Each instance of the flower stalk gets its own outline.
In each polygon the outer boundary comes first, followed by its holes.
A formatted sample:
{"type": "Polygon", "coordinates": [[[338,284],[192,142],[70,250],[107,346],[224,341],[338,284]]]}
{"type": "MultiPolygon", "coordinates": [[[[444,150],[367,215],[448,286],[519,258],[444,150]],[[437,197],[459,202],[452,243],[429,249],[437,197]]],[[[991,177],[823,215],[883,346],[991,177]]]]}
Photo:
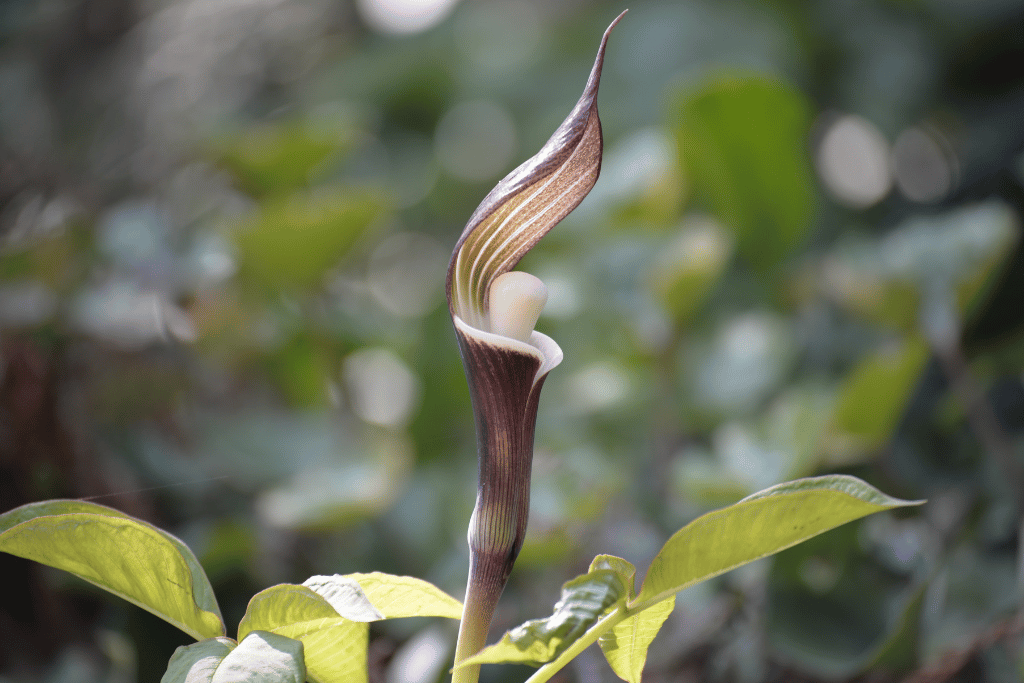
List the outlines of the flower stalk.
{"type": "MultiPolygon", "coordinates": [[[[528,517],[534,434],[540,392],[548,372],[562,361],[562,351],[553,340],[533,329],[548,296],[542,281],[529,274],[511,270],[542,237],[577,206],[595,184],[600,171],[603,142],[597,108],[597,94],[608,36],[622,14],[605,31],[583,96],[541,150],[500,181],[475,210],[454,249],[447,276],[447,297],[470,390],[476,425],[479,463],[477,500],[469,525],[470,568],[455,661],[457,665],[483,648],[495,608],[523,543],[528,517]]],[[[452,683],[476,683],[479,666],[456,667],[452,683]]]]}

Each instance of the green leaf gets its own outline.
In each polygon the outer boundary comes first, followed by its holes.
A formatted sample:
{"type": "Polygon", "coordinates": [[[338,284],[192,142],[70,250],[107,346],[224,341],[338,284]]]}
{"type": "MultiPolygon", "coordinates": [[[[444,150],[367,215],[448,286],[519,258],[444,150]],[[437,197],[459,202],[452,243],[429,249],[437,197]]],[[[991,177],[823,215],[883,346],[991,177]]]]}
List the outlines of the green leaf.
{"type": "Polygon", "coordinates": [[[842,474],[798,480],[778,485],[752,495],[731,506],[703,515],[674,534],[654,559],[635,604],[629,604],[629,608],[649,606],[672,596],[684,588],[785,549],[833,528],[878,511],[920,504],[924,501],[905,501],[889,497],[857,478],[842,474]]]}
{"type": "Polygon", "coordinates": [[[179,647],[172,657],[161,683],[303,683],[306,679],[306,671],[303,659],[303,646],[301,642],[267,632],[256,631],[251,633],[238,645],[226,638],[206,640],[187,647],[179,647]]]}
{"type": "Polygon", "coordinates": [[[318,285],[325,272],[338,263],[358,240],[377,224],[386,209],[386,202],[379,191],[331,188],[310,192],[299,192],[285,197],[268,199],[263,202],[251,223],[240,227],[235,236],[241,258],[240,273],[268,288],[309,288],[318,285]]]}
{"type": "Polygon", "coordinates": [[[860,668],[862,673],[885,671],[902,677],[912,671],[917,662],[922,638],[921,631],[922,611],[924,607],[927,582],[922,582],[910,594],[904,604],[893,628],[872,653],[866,657],[860,668]]]}
{"type": "Polygon", "coordinates": [[[720,219],[736,232],[738,250],[755,266],[767,268],[778,262],[804,235],[809,227],[814,207],[814,186],[807,150],[810,121],[810,108],[804,95],[784,82],[763,75],[720,75],[698,89],[682,91],[672,99],[670,116],[676,132],[679,152],[696,193],[706,200],[720,219]]]}
{"type": "Polygon", "coordinates": [[[0,550],[66,571],[117,595],[162,618],[199,640],[225,635],[225,628],[211,585],[196,557],[179,539],[157,528],[114,509],[90,502],[55,500],[25,505],[0,515],[0,550]]]}
{"type": "MultiPolygon", "coordinates": [[[[626,581],[632,579],[632,575],[627,576],[609,564],[595,569],[564,584],[559,602],[555,606],[554,613],[548,618],[528,621],[506,633],[499,642],[482,650],[477,654],[461,662],[459,666],[475,664],[511,662],[538,666],[554,659],[585,633],[617,604],[624,604],[628,595],[626,581]]],[[[623,559],[618,561],[628,565],[623,559]]]]}
{"type": "Polygon", "coordinates": [[[244,639],[249,632],[256,630],[274,631],[281,626],[321,619],[332,619],[340,616],[327,600],[307,587],[291,584],[281,584],[266,589],[258,593],[250,600],[245,614],[239,624],[238,631],[238,639],[244,639]]]}
{"type": "Polygon", "coordinates": [[[412,617],[442,617],[454,619],[460,619],[462,615],[462,603],[427,581],[411,577],[374,572],[363,574],[351,574],[347,576],[357,581],[374,607],[382,613],[385,619],[412,617]]]}
{"type": "Polygon", "coordinates": [[[461,616],[461,603],[426,581],[380,573],[312,577],[303,585],[284,584],[271,587],[253,597],[239,626],[239,639],[256,630],[267,631],[301,641],[304,646],[308,678],[317,683],[356,683],[367,680],[368,621],[413,616],[438,616],[456,618],[461,616]]]}
{"type": "Polygon", "coordinates": [[[235,641],[225,637],[219,637],[200,641],[191,645],[177,647],[169,662],[167,670],[162,677],[160,683],[199,683],[210,681],[223,659],[237,647],[235,641]]]}
{"type": "Polygon", "coordinates": [[[295,119],[255,125],[237,134],[214,142],[220,162],[232,172],[243,189],[254,195],[274,194],[306,186],[338,157],[350,148],[357,134],[352,122],[339,119],[325,124],[311,120],[295,119]]]}
{"type": "Polygon", "coordinates": [[[930,355],[930,349],[924,341],[917,337],[885,348],[863,360],[847,377],[840,391],[832,417],[830,438],[827,446],[832,462],[845,462],[856,456],[873,450],[883,445],[895,429],[930,355]]]}
{"type": "Polygon", "coordinates": [[[784,549],[844,523],[878,511],[923,503],[893,499],[854,477],[839,475],[798,480],[766,489],[724,509],[704,515],[674,534],[655,558],[638,597],[633,595],[634,567],[624,560],[610,556],[595,557],[589,573],[566,584],[554,615],[547,619],[528,622],[506,634],[502,640],[459,665],[510,662],[544,665],[528,680],[533,683],[546,681],[592,643],[597,641],[616,674],[629,682],[639,681],[649,645],[674,606],[675,593],[689,586],[784,549]]]}
{"type": "Polygon", "coordinates": [[[309,588],[315,593],[325,599],[337,612],[341,616],[353,621],[367,622],[383,619],[384,615],[377,610],[364,592],[359,583],[349,576],[334,575],[332,576],[314,576],[306,580],[302,585],[309,588]]]}
{"type": "MultiPolygon", "coordinates": [[[[613,671],[621,678],[632,683],[639,681],[646,661],[648,647],[675,606],[675,596],[672,597],[622,620],[600,636],[599,645],[613,671]]],[[[618,557],[603,555],[595,558],[589,570],[608,569],[616,571],[628,589],[627,603],[635,600],[635,567],[630,563],[618,557]]]]}
{"type": "Polygon", "coordinates": [[[264,631],[253,631],[233,650],[222,660],[210,683],[304,683],[306,679],[306,670],[303,653],[303,644],[299,641],[264,631]]]}
{"type": "Polygon", "coordinates": [[[314,683],[364,683],[368,681],[367,658],[369,626],[364,622],[355,622],[338,617],[332,619],[325,619],[303,622],[277,628],[274,632],[303,642],[308,679],[314,683]]]}
{"type": "Polygon", "coordinates": [[[600,636],[599,645],[613,671],[621,678],[632,683],[640,682],[650,644],[675,606],[675,595],[616,624],[608,631],[600,636]]]}
{"type": "Polygon", "coordinates": [[[308,678],[315,683],[359,683],[367,680],[368,625],[364,622],[357,622],[341,617],[326,599],[305,586],[282,584],[262,591],[253,597],[239,626],[239,637],[243,638],[255,630],[263,630],[297,640],[303,643],[308,678]]]}

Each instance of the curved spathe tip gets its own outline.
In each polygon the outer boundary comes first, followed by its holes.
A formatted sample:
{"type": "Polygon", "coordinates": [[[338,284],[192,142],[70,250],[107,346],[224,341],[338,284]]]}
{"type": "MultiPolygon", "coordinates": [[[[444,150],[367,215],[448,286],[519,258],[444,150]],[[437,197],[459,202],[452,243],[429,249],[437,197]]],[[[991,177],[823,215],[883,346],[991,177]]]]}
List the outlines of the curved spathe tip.
{"type": "Polygon", "coordinates": [[[513,268],[526,253],[551,229],[579,205],[595,184],[600,172],[603,149],[603,139],[597,105],[597,96],[609,33],[623,16],[624,11],[609,26],[603,36],[583,93],[570,113],[537,154],[525,161],[497,184],[474,211],[454,249],[447,274],[446,289],[450,312],[478,328],[488,328],[489,291],[495,279],[513,268]]]}

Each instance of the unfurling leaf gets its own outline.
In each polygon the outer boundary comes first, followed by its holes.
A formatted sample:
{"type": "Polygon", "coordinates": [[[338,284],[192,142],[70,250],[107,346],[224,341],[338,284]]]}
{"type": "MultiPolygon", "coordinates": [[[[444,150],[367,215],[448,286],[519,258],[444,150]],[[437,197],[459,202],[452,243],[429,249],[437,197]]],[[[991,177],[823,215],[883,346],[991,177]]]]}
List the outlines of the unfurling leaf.
{"type": "Polygon", "coordinates": [[[496,644],[486,648],[476,655],[464,661],[459,665],[512,662],[538,666],[554,659],[582,635],[617,604],[624,604],[627,596],[627,588],[622,574],[611,568],[598,568],[568,582],[563,586],[561,598],[555,606],[553,614],[547,618],[528,621],[510,631],[496,644]]]}
{"type": "Polygon", "coordinates": [[[199,641],[191,645],[178,647],[172,656],[160,683],[205,683],[211,680],[222,660],[238,646],[234,641],[225,637],[219,637],[199,641]]]}
{"type": "Polygon", "coordinates": [[[307,673],[304,661],[303,644],[299,641],[264,631],[254,631],[247,636],[222,661],[210,683],[305,683],[307,673]]]}
{"type": "Polygon", "coordinates": [[[354,621],[375,621],[385,619],[413,617],[442,617],[459,619],[463,604],[429,582],[412,577],[373,572],[344,575],[316,576],[306,580],[303,584],[325,599],[344,617],[354,621]]]}
{"type": "MultiPolygon", "coordinates": [[[[621,678],[632,683],[640,681],[650,644],[675,606],[675,595],[646,609],[627,616],[628,612],[623,610],[625,618],[600,635],[599,645],[613,671],[621,678]]],[[[612,556],[597,556],[591,564],[591,570],[606,568],[618,572],[624,584],[628,588],[627,605],[635,600],[635,567],[630,563],[620,558],[612,556]]]]}

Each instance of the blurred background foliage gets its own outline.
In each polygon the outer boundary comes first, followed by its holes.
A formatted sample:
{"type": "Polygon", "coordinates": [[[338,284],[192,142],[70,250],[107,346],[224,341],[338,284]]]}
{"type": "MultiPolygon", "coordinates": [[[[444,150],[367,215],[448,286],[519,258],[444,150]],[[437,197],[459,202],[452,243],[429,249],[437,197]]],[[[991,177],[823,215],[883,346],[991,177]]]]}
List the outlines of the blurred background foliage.
{"type": "MultiPolygon", "coordinates": [[[[589,199],[530,254],[523,267],[547,282],[551,300],[538,327],[560,342],[567,359],[548,379],[540,412],[529,537],[497,616],[493,633],[549,612],[559,587],[603,551],[644,566],[671,532],[697,515],[781,480],[824,472],[851,472],[898,496],[930,499],[919,511],[873,517],[686,592],[650,652],[647,681],[1014,681],[1024,677],[1021,520],[1024,501],[1024,257],[1020,237],[1024,192],[1024,8],[1018,0],[637,0],[610,40],[600,100],[606,143],[603,175],[589,199]]],[[[602,30],[626,4],[597,0],[3,0],[0,20],[0,509],[51,497],[89,498],[143,517],[184,538],[209,570],[231,628],[260,588],[321,573],[381,570],[424,577],[461,596],[476,465],[468,396],[442,292],[449,251],[475,205],[503,174],[540,147],[581,93],[602,30]]],[[[186,635],[59,573],[0,555],[0,680],[84,683],[154,681],[186,635]]],[[[426,683],[444,678],[453,647],[454,625],[415,621],[374,626],[370,653],[373,681],[426,683]]],[[[561,681],[613,681],[598,653],[586,652],[561,681]]],[[[523,680],[523,670],[494,668],[485,681],[523,680]]]]}

